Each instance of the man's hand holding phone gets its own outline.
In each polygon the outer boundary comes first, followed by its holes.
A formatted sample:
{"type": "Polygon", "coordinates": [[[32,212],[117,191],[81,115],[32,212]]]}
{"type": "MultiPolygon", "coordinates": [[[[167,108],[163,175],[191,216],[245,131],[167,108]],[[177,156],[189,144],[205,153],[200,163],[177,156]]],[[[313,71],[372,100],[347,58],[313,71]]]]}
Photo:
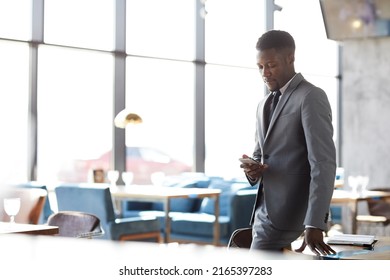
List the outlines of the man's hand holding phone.
{"type": "Polygon", "coordinates": [[[268,167],[266,164],[262,164],[261,162],[257,161],[254,159],[245,154],[238,160],[241,162],[240,168],[241,167],[244,171],[247,176],[252,182],[256,182],[262,175],[263,171],[268,167]]]}
{"type": "Polygon", "coordinates": [[[248,164],[259,164],[259,162],[254,159],[250,157],[245,157],[247,158],[241,157],[243,158],[239,158],[239,160],[241,163],[248,164]]]}

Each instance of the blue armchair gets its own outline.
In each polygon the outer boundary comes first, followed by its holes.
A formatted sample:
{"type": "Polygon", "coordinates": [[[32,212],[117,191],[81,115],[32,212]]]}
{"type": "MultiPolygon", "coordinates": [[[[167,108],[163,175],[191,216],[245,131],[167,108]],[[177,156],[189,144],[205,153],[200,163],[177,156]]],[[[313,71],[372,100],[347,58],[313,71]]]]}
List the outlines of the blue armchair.
{"type": "MultiPolygon", "coordinates": [[[[219,218],[220,232],[220,245],[227,245],[232,234],[236,229],[249,227],[250,218],[256,194],[256,188],[248,186],[247,184],[225,181],[210,183],[210,188],[214,188],[221,189],[220,202],[220,214],[219,218]]],[[[214,203],[212,199],[204,198],[198,210],[194,212],[177,214],[172,216],[172,228],[171,235],[172,239],[181,242],[211,243],[213,239],[214,203]]]]}
{"type": "Polygon", "coordinates": [[[100,220],[105,233],[102,238],[114,240],[148,240],[152,239],[161,242],[160,224],[158,220],[154,217],[147,216],[141,217],[117,218],[115,213],[110,190],[106,184],[82,184],[78,185],[60,185],[55,188],[55,192],[57,199],[58,207],[58,211],[79,211],[89,213],[97,216],[100,220]]]}

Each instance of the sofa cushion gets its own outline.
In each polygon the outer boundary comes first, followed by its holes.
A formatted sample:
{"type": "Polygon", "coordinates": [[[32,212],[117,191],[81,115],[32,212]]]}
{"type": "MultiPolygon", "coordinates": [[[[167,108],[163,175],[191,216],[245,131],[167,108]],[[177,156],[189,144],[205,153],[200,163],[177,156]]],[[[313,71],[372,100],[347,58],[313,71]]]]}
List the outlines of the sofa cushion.
{"type": "MultiPolygon", "coordinates": [[[[170,211],[175,212],[192,212],[194,208],[196,200],[195,198],[174,198],[170,200],[170,211]]],[[[169,187],[180,188],[196,188],[198,183],[194,180],[182,180],[184,181],[174,183],[174,184],[169,185],[169,187]]],[[[152,210],[163,211],[164,209],[163,203],[159,202],[153,203],[151,208],[152,210]]]]}
{"type": "MultiPolygon", "coordinates": [[[[190,212],[194,209],[195,199],[191,198],[174,198],[170,200],[170,211],[175,212],[190,212]]],[[[151,210],[162,211],[164,211],[164,204],[160,202],[155,202],[157,203],[152,203],[152,205],[151,210]]]]}
{"type": "MultiPolygon", "coordinates": [[[[148,202],[130,201],[126,200],[122,202],[123,215],[124,217],[137,215],[139,211],[144,211],[148,210],[157,211],[164,211],[164,204],[161,202],[148,202]]],[[[197,210],[201,202],[201,199],[195,198],[175,198],[170,200],[170,212],[193,212],[197,210]]],[[[183,178],[180,180],[176,178],[166,182],[165,186],[180,188],[190,188],[207,187],[210,180],[207,178],[202,177],[193,179],[187,178],[183,178]]]]}
{"type": "Polygon", "coordinates": [[[124,210],[124,211],[141,210],[150,210],[152,207],[152,202],[135,201],[131,201],[125,200],[123,201],[122,202],[122,206],[124,210]]]}
{"type": "MultiPolygon", "coordinates": [[[[219,199],[220,213],[221,216],[230,216],[230,204],[232,197],[236,191],[243,188],[248,187],[249,183],[244,183],[232,181],[219,180],[211,181],[209,188],[216,189],[220,189],[221,191],[219,199]]],[[[200,207],[199,212],[204,213],[210,214],[214,214],[214,198],[204,198],[200,207]]]]}
{"type": "MultiPolygon", "coordinates": [[[[211,215],[203,213],[176,213],[172,216],[171,225],[171,232],[183,234],[194,235],[213,236],[213,229],[215,217],[211,215]]],[[[229,227],[229,223],[230,219],[226,216],[219,216],[220,233],[220,237],[224,237],[230,234],[229,227]]]]}
{"type": "Polygon", "coordinates": [[[185,175],[181,174],[183,175],[173,176],[168,176],[165,181],[164,180],[163,186],[174,187],[184,187],[190,185],[193,187],[203,188],[207,188],[211,180],[211,178],[206,176],[199,176],[190,177],[189,175],[185,175]]]}

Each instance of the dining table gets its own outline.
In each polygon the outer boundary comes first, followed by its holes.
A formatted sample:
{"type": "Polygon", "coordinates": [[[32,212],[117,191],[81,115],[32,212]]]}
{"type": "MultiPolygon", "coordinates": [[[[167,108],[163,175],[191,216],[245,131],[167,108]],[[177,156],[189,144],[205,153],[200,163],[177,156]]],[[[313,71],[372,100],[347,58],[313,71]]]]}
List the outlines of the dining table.
{"type": "Polygon", "coordinates": [[[0,222],[0,234],[13,234],[15,233],[20,234],[41,235],[54,235],[59,233],[59,227],[55,226],[51,226],[44,224],[29,224],[10,222],[0,222]]]}
{"type": "MultiPolygon", "coordinates": [[[[221,190],[217,189],[203,188],[181,188],[150,185],[134,185],[126,186],[120,185],[110,186],[112,197],[118,202],[122,200],[140,201],[161,202],[164,204],[165,223],[164,238],[164,242],[167,243],[171,242],[170,236],[171,230],[171,226],[170,213],[171,209],[170,205],[171,199],[178,198],[204,198],[208,197],[214,199],[214,215],[215,217],[213,229],[213,245],[219,245],[220,232],[219,221],[219,215],[220,211],[219,202],[219,198],[221,190]]],[[[116,203],[119,212],[121,211],[120,207],[120,203],[116,203]]]]}
{"type": "Polygon", "coordinates": [[[349,190],[339,189],[335,189],[331,201],[331,205],[345,205],[348,207],[350,215],[350,233],[355,234],[357,233],[357,224],[358,206],[359,202],[368,201],[372,199],[385,199],[390,198],[390,192],[384,191],[374,191],[368,190],[360,192],[354,192],[349,190]]]}

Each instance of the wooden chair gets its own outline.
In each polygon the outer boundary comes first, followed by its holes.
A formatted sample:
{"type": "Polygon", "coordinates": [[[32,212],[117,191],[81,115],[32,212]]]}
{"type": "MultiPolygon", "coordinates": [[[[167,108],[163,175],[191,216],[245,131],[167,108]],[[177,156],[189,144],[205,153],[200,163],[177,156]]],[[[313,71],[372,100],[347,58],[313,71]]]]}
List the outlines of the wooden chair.
{"type": "Polygon", "coordinates": [[[87,213],[78,211],[61,211],[51,215],[48,219],[47,224],[51,226],[59,226],[59,232],[58,236],[66,237],[87,238],[92,238],[98,236],[102,236],[104,233],[100,223],[100,219],[96,216],[92,214],[87,213]]]}
{"type": "Polygon", "coordinates": [[[47,220],[50,215],[54,213],[54,211],[52,209],[50,201],[50,197],[49,192],[46,185],[38,182],[36,181],[30,181],[26,182],[15,185],[15,187],[24,188],[32,188],[36,189],[36,188],[45,190],[48,194],[47,198],[46,198],[42,213],[40,216],[39,222],[37,223],[42,224],[48,223],[47,222],[47,220]]]}
{"type": "Polygon", "coordinates": [[[228,243],[228,248],[238,248],[249,249],[251,245],[252,239],[252,228],[239,228],[241,229],[236,229],[232,234],[228,243]]]}
{"type": "Polygon", "coordinates": [[[7,188],[1,192],[0,199],[0,220],[3,221],[8,222],[10,217],[5,213],[3,203],[3,199],[7,197],[19,197],[21,200],[21,206],[19,212],[15,217],[15,222],[19,223],[34,224],[38,224],[40,217],[42,213],[45,202],[47,198],[47,191],[42,189],[38,189],[22,188],[13,187],[11,188],[7,188]]]}

